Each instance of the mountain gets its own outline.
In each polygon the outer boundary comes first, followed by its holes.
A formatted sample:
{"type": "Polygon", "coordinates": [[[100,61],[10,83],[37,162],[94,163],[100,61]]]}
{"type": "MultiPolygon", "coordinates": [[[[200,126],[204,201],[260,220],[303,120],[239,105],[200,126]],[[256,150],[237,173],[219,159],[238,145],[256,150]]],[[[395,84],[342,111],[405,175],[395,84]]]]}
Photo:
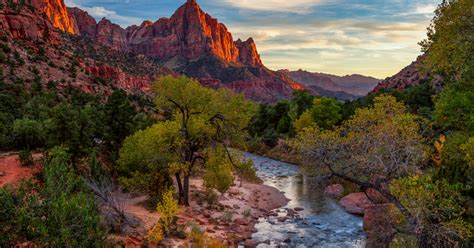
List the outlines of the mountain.
{"type": "Polygon", "coordinates": [[[142,55],[120,52],[93,42],[79,35],[79,26],[76,21],[75,16],[70,14],[61,0],[49,0],[15,1],[0,0],[0,46],[0,61],[1,75],[6,83],[13,84],[23,84],[28,88],[32,88],[33,83],[39,83],[44,88],[54,85],[60,93],[73,88],[88,92],[100,93],[107,95],[117,88],[123,89],[131,93],[147,94],[150,90],[151,83],[161,76],[174,73],[152,59],[142,55]]]}
{"type": "Polygon", "coordinates": [[[255,101],[269,103],[291,98],[293,90],[308,90],[313,94],[334,97],[343,100],[353,100],[368,93],[378,83],[379,79],[358,75],[338,76],[320,73],[313,73],[301,70],[295,71],[273,71],[265,67],[260,57],[256,44],[252,38],[235,40],[225,25],[202,10],[195,0],[187,0],[170,18],[160,18],[154,22],[149,21],[123,28],[104,18],[98,22],[85,11],[78,8],[67,8],[62,0],[35,0],[14,2],[6,0],[0,0],[4,7],[0,12],[0,27],[15,41],[22,40],[27,46],[17,45],[19,54],[26,55],[30,51],[45,51],[46,61],[33,61],[27,56],[25,68],[15,68],[22,74],[27,75],[28,67],[35,66],[40,69],[45,84],[49,81],[66,82],[68,85],[92,92],[97,91],[110,92],[112,88],[121,88],[131,91],[148,92],[153,81],[166,74],[183,74],[196,79],[206,86],[213,88],[229,88],[255,101]],[[72,78],[68,70],[73,65],[78,67],[72,78]],[[49,70],[48,65],[60,65],[50,69],[56,73],[43,73],[49,70]],[[97,85],[97,81],[106,83],[97,85]],[[57,55],[64,52],[63,57],[57,55]]]}
{"type": "Polygon", "coordinates": [[[118,51],[145,55],[158,60],[166,67],[180,74],[184,74],[197,79],[205,85],[213,88],[226,87],[238,92],[244,93],[248,98],[263,102],[273,102],[280,99],[291,97],[293,90],[306,88],[295,81],[276,72],[270,70],[263,65],[254,40],[250,38],[245,41],[239,39],[235,41],[225,25],[202,10],[195,0],[188,0],[185,4],[178,8],[170,18],[161,18],[154,22],[144,21],[140,26],[134,25],[124,29],[104,18],[97,23],[94,19],[85,12],[77,8],[69,8],[68,11],[76,20],[80,33],[98,43],[118,51]]]}
{"type": "Polygon", "coordinates": [[[388,89],[403,90],[411,86],[415,86],[426,82],[430,82],[432,84],[437,88],[441,82],[441,77],[434,75],[432,75],[428,72],[422,70],[422,65],[426,56],[425,55],[421,55],[414,61],[409,65],[404,68],[399,72],[391,77],[388,77],[382,81],[375,87],[374,92],[377,92],[383,89],[388,89]]]}
{"type": "Polygon", "coordinates": [[[286,74],[288,77],[305,86],[315,94],[326,96],[335,97],[341,100],[351,100],[365,95],[372,90],[381,81],[375,78],[356,74],[343,76],[338,76],[329,74],[308,72],[301,69],[297,71],[280,70],[280,73],[286,74]]]}

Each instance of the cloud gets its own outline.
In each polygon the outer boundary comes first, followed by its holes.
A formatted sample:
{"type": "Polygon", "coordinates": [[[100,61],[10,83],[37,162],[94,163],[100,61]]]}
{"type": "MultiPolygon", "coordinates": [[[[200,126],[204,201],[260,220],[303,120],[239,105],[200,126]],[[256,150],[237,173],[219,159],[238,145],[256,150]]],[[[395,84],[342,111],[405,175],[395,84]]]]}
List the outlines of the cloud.
{"type": "MultiPolygon", "coordinates": [[[[233,6],[242,9],[258,11],[273,12],[279,12],[302,13],[309,13],[311,8],[317,5],[323,4],[329,2],[329,0],[218,0],[217,2],[222,5],[233,6]]],[[[335,0],[331,1],[335,3],[335,0]]]]}
{"type": "Polygon", "coordinates": [[[66,0],[65,2],[66,6],[71,7],[77,7],[85,11],[86,11],[92,16],[97,19],[100,19],[104,17],[121,26],[125,28],[131,25],[137,24],[138,25],[144,20],[141,18],[128,16],[124,16],[119,14],[115,11],[104,8],[106,7],[99,6],[87,7],[77,3],[73,0],[66,0]]]}

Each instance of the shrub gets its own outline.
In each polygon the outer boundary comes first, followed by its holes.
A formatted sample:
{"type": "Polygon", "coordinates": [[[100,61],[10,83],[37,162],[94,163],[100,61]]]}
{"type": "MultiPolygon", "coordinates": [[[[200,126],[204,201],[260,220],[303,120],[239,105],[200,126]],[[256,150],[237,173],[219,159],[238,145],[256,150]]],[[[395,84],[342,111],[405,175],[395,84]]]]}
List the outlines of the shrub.
{"type": "Polygon", "coordinates": [[[233,216],[232,212],[228,211],[226,211],[221,215],[220,220],[225,223],[231,223],[232,221],[233,216]]]}
{"type": "Polygon", "coordinates": [[[164,230],[165,235],[168,236],[171,234],[175,220],[178,209],[178,203],[176,199],[175,201],[173,194],[174,190],[171,188],[164,192],[161,200],[158,204],[156,209],[161,215],[161,219],[160,217],[161,224],[164,230]]]}
{"type": "Polygon", "coordinates": [[[160,223],[156,223],[152,228],[148,230],[147,235],[147,239],[148,241],[153,243],[157,243],[157,244],[162,241],[163,237],[163,229],[160,223]]]}
{"type": "Polygon", "coordinates": [[[20,163],[25,166],[27,165],[31,165],[33,164],[33,160],[31,151],[27,149],[26,149],[19,151],[19,155],[20,163]]]}

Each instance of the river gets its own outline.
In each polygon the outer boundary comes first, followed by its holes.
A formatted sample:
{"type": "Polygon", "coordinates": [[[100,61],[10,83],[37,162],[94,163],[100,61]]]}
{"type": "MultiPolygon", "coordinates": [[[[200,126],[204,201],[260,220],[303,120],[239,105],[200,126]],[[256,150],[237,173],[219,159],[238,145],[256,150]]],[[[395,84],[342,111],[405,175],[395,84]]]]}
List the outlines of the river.
{"type": "Polygon", "coordinates": [[[297,166],[263,157],[252,154],[246,153],[245,158],[253,160],[257,171],[257,175],[264,181],[264,184],[274,187],[284,192],[286,196],[291,201],[285,206],[274,211],[278,213],[278,216],[271,216],[267,218],[260,218],[256,226],[257,232],[253,234],[253,239],[260,243],[258,247],[365,247],[365,237],[362,228],[362,218],[350,214],[346,212],[332,199],[325,197],[320,189],[309,183],[299,171],[299,167],[297,166]],[[305,208],[294,218],[289,218],[283,221],[284,218],[277,219],[287,215],[287,209],[296,207],[305,208]]]}

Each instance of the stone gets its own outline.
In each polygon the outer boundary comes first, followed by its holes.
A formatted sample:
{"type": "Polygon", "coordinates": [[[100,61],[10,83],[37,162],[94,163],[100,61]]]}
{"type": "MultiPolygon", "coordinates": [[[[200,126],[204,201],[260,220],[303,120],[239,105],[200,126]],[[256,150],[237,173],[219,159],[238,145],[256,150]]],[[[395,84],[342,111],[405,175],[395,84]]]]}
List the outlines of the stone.
{"type": "Polygon", "coordinates": [[[298,212],[302,211],[305,209],[301,207],[295,207],[294,210],[298,212]]]}
{"type": "Polygon", "coordinates": [[[327,185],[329,186],[325,187],[324,194],[325,195],[329,197],[330,197],[337,199],[341,199],[339,198],[343,197],[344,189],[343,185],[339,184],[333,184],[331,185],[327,185]]]}
{"type": "Polygon", "coordinates": [[[252,248],[257,247],[257,242],[255,240],[251,239],[247,239],[246,241],[245,239],[244,246],[246,248],[252,248]]]}
{"type": "Polygon", "coordinates": [[[245,226],[249,225],[249,224],[248,220],[247,220],[243,218],[238,218],[234,220],[234,224],[235,223],[239,225],[243,225],[245,226]]]}
{"type": "Polygon", "coordinates": [[[0,172],[0,176],[5,176],[7,174],[5,172],[1,171],[0,172]]]}
{"type": "Polygon", "coordinates": [[[279,217],[276,219],[280,222],[284,222],[289,218],[285,217],[279,217]]]}
{"type": "Polygon", "coordinates": [[[240,206],[236,204],[234,204],[233,207],[235,209],[240,209],[240,206]]]}
{"type": "Polygon", "coordinates": [[[364,192],[361,192],[357,193],[352,193],[342,198],[339,202],[340,205],[348,212],[352,214],[359,215],[363,215],[365,207],[371,204],[370,200],[367,197],[364,192]]]}
{"type": "Polygon", "coordinates": [[[296,213],[294,209],[288,209],[287,212],[287,216],[291,218],[295,216],[295,212],[296,213]]]}

